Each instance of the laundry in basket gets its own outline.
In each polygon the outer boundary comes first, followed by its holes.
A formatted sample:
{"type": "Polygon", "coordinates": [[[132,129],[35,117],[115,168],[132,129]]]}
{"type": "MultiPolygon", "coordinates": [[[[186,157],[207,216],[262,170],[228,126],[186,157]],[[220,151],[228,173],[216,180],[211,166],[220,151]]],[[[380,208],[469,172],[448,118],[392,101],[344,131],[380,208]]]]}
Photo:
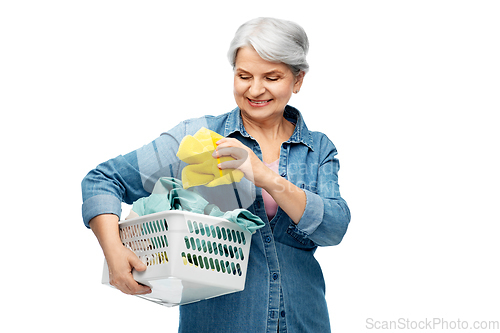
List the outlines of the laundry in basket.
{"type": "Polygon", "coordinates": [[[188,189],[184,189],[181,181],[175,178],[169,177],[161,177],[156,183],[150,196],[142,198],[133,203],[132,212],[139,216],[155,213],[168,210],[179,210],[214,216],[221,217],[237,224],[243,229],[249,231],[253,234],[256,230],[264,226],[265,223],[257,216],[245,209],[236,209],[223,212],[215,205],[211,204],[193,188],[188,189]]]}

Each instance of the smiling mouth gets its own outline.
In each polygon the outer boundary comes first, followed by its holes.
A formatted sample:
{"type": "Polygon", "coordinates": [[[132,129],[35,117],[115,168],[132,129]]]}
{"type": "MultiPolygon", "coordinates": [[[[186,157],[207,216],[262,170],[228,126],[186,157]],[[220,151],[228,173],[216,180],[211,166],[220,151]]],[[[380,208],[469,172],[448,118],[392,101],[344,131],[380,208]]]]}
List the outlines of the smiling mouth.
{"type": "Polygon", "coordinates": [[[254,100],[247,98],[250,103],[260,105],[268,103],[272,101],[272,99],[266,100],[254,100]]]}

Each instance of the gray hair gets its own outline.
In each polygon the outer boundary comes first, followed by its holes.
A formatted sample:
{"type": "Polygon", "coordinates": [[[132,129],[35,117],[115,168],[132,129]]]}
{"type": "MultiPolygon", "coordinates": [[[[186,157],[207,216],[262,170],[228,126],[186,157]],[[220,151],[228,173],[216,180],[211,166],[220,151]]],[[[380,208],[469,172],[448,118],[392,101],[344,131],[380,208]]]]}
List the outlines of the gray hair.
{"type": "Polygon", "coordinates": [[[231,66],[235,67],[236,58],[239,48],[247,46],[253,47],[263,60],[287,64],[296,77],[302,71],[306,72],[310,69],[306,60],[306,56],[309,48],[309,44],[307,36],[303,28],[294,22],[272,18],[264,18],[260,17],[249,21],[239,27],[230,45],[228,56],[231,66]]]}

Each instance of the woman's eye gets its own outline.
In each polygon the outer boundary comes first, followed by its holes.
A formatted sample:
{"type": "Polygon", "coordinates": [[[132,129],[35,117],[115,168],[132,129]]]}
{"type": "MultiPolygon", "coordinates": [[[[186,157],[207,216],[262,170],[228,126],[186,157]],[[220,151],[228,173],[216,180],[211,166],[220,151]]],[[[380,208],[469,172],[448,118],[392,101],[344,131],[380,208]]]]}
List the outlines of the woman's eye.
{"type": "Polygon", "coordinates": [[[247,76],[240,75],[240,77],[239,75],[240,79],[245,80],[251,79],[249,78],[251,77],[247,76]]]}
{"type": "Polygon", "coordinates": [[[268,77],[267,80],[272,81],[276,81],[279,79],[276,77],[268,77]]]}

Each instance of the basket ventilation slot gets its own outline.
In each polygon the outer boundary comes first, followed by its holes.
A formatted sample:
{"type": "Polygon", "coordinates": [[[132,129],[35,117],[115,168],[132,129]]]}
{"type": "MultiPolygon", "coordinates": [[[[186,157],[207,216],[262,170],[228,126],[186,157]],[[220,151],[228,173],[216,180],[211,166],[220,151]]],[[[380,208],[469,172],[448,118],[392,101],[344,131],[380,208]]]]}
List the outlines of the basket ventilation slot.
{"type": "Polygon", "coordinates": [[[184,265],[188,265],[202,269],[210,270],[214,271],[241,276],[242,274],[240,263],[236,263],[217,259],[209,258],[202,256],[194,254],[182,252],[181,256],[183,260],[184,265]]]}
{"type": "Polygon", "coordinates": [[[229,228],[219,227],[221,226],[204,225],[203,223],[189,220],[187,220],[187,225],[190,233],[192,233],[203,236],[210,237],[216,239],[232,242],[245,245],[246,241],[245,236],[243,232],[237,231],[229,228]]]}

